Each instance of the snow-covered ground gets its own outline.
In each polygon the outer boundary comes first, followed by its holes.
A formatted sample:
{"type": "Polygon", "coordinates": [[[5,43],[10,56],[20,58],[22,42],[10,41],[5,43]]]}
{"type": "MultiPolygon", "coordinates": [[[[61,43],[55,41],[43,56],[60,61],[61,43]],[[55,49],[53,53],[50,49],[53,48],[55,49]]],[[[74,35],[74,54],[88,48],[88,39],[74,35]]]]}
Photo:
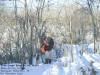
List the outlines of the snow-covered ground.
{"type": "Polygon", "coordinates": [[[84,54],[83,56],[79,57],[80,58],[77,60],[81,62],[76,62],[70,63],[70,61],[68,62],[67,67],[62,66],[63,61],[66,61],[63,59],[67,59],[64,57],[60,58],[58,61],[51,64],[39,64],[38,66],[26,65],[25,64],[25,68],[26,69],[22,70],[21,71],[20,64],[16,63],[12,64],[7,64],[0,66],[0,75],[82,75],[82,69],[81,67],[83,67],[83,69],[87,71],[87,75],[89,75],[89,71],[86,69],[90,68],[91,70],[91,66],[88,65],[91,60],[97,61],[93,64],[93,68],[95,69],[96,73],[96,75],[100,75],[100,61],[99,63],[98,59],[99,61],[98,56],[97,54],[89,55],[84,54]]]}
{"type": "MultiPolygon", "coordinates": [[[[21,70],[20,64],[17,63],[11,64],[0,65],[0,75],[100,75],[100,56],[99,54],[91,53],[83,53],[83,55],[80,55],[78,46],[73,46],[74,53],[73,51],[74,62],[71,61],[71,57],[69,56],[64,56],[60,58],[58,58],[56,62],[52,62],[52,64],[44,64],[40,63],[40,64],[36,66],[25,64],[25,69],[23,70],[21,70]],[[96,74],[93,74],[94,73],[96,74]]],[[[36,60],[34,59],[33,59],[34,61],[36,60]]],[[[53,53],[55,54],[54,51],[53,53]]]]}

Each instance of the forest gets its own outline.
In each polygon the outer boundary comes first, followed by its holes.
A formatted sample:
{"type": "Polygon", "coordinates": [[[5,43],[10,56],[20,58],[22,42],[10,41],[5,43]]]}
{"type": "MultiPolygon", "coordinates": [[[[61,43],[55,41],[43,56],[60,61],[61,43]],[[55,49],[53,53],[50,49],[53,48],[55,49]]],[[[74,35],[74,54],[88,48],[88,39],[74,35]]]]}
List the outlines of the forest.
{"type": "Polygon", "coordinates": [[[100,10],[100,0],[0,0],[0,65],[4,64],[17,63],[21,63],[23,68],[25,63],[26,65],[26,60],[27,58],[31,66],[34,61],[33,62],[33,57],[36,57],[36,64],[39,64],[39,58],[41,55],[40,56],[41,39],[44,35],[45,32],[49,32],[54,40],[54,49],[56,53],[56,59],[60,58],[63,55],[67,57],[71,56],[72,62],[76,61],[75,60],[74,55],[74,45],[78,45],[80,49],[79,50],[79,54],[83,55],[84,53],[89,52],[93,52],[93,54],[98,54],[99,58],[100,56],[100,10]],[[63,47],[66,46],[66,48],[63,47]]]}

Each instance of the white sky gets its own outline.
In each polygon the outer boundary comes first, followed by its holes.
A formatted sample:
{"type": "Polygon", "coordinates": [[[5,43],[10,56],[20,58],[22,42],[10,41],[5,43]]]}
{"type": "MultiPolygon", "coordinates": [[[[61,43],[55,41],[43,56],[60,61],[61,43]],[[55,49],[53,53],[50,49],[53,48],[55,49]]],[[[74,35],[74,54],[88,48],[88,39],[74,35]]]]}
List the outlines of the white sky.
{"type": "MultiPolygon", "coordinates": [[[[56,7],[67,2],[67,3],[70,2],[70,3],[74,1],[75,0],[50,0],[50,3],[54,5],[51,6],[56,7]]],[[[28,5],[28,8],[32,8],[35,9],[37,5],[36,0],[26,0],[28,5]]],[[[24,7],[25,0],[20,0],[18,1],[17,2],[17,7],[24,7]]],[[[10,7],[14,8],[14,1],[5,1],[5,3],[6,3],[8,7],[10,7]]],[[[48,1],[49,0],[45,0],[47,4],[48,1]]],[[[21,8],[18,8],[19,11],[21,8]]],[[[8,8],[6,9],[10,9],[12,8],[8,8]]]]}
{"type": "MultiPolygon", "coordinates": [[[[81,4],[85,4],[85,0],[50,0],[50,3],[53,4],[52,7],[58,7],[59,5],[66,4],[66,5],[70,3],[70,4],[73,4],[76,5],[76,3],[75,3],[76,1],[80,2],[81,4]],[[81,2],[80,1],[81,1],[81,2]]],[[[26,0],[28,4],[28,8],[36,9],[37,3],[36,3],[36,0],[26,0]]],[[[19,1],[17,1],[17,5],[18,7],[22,7],[23,8],[24,7],[24,0],[19,0],[19,1]]],[[[8,7],[11,7],[14,8],[14,2],[13,1],[7,1],[7,2],[5,1],[8,6],[8,7]]],[[[48,2],[48,0],[46,0],[46,4],[48,2]]],[[[19,11],[21,8],[18,8],[19,11]]],[[[7,8],[7,9],[10,9],[10,8],[7,8]]]]}
{"type": "MultiPolygon", "coordinates": [[[[50,0],[50,3],[52,3],[56,5],[60,5],[66,3],[72,3],[77,0],[50,0]]],[[[32,4],[32,6],[36,6],[36,0],[27,0],[28,6],[29,8],[32,4]]],[[[17,3],[19,4],[17,5],[23,7],[23,4],[26,2],[24,0],[19,0],[17,3]],[[19,1],[20,1],[20,2],[19,3],[19,1]]],[[[13,3],[11,0],[8,4],[10,5],[8,6],[13,6],[12,2],[13,3]]],[[[47,4],[48,1],[49,0],[45,0],[47,4]]]]}

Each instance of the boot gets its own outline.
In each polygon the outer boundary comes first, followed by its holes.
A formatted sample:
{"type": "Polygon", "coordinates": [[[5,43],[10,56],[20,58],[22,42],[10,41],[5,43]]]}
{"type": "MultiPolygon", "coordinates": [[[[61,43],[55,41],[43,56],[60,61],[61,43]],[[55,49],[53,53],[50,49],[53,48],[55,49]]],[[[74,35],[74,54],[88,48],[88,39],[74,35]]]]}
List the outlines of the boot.
{"type": "Polygon", "coordinates": [[[48,64],[48,59],[46,59],[45,62],[45,64],[48,64]]]}
{"type": "Polygon", "coordinates": [[[48,59],[48,63],[51,64],[51,59],[48,59]]]}

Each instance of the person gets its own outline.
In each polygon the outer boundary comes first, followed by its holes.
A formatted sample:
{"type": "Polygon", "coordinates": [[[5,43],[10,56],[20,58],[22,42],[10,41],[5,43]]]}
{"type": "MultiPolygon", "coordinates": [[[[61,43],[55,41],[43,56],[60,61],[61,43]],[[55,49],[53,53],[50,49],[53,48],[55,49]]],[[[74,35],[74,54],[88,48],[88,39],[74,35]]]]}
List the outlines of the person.
{"type": "Polygon", "coordinates": [[[47,64],[51,63],[51,52],[54,45],[54,41],[48,32],[46,32],[45,35],[45,37],[42,41],[41,52],[44,53],[45,53],[45,64],[47,64]]]}

